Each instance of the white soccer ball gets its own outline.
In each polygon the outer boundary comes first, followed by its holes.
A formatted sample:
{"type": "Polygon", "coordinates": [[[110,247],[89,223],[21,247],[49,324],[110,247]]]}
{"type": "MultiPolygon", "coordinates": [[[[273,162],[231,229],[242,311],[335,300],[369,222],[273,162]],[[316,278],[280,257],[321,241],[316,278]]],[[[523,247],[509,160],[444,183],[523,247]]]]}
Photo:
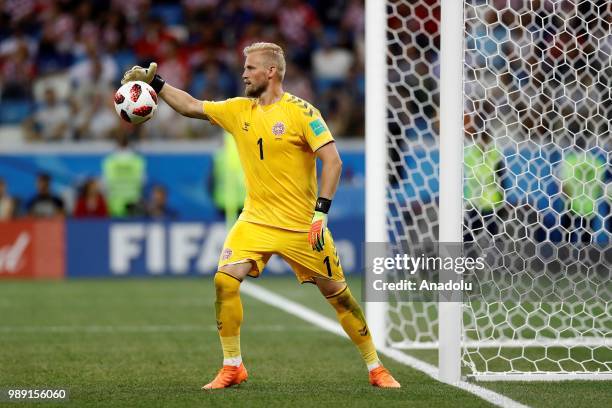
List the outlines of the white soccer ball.
{"type": "Polygon", "coordinates": [[[145,122],[153,116],[156,110],[158,102],[158,98],[157,94],[149,84],[141,81],[131,81],[121,86],[116,92],[114,96],[114,102],[116,111],[119,116],[126,121],[133,124],[139,124],[145,122]]]}

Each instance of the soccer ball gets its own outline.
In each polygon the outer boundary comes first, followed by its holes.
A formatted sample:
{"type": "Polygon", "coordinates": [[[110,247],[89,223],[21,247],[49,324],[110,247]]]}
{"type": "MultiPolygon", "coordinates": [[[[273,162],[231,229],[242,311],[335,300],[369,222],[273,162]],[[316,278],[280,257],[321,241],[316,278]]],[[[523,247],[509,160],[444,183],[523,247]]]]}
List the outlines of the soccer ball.
{"type": "Polygon", "coordinates": [[[153,116],[157,107],[158,102],[158,98],[157,94],[149,84],[141,81],[131,81],[121,86],[114,95],[114,102],[116,111],[119,116],[126,121],[133,124],[139,124],[145,122],[153,116]]]}

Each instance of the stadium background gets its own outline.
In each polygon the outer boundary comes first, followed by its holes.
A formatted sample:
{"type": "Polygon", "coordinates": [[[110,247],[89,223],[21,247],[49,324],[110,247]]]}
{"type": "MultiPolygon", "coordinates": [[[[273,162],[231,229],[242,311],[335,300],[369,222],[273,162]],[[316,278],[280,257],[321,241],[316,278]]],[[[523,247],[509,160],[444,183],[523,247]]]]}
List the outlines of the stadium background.
{"type": "MultiPolygon", "coordinates": [[[[364,160],[362,147],[364,120],[364,73],[363,64],[364,16],[363,1],[209,1],[174,2],[124,1],[77,2],[73,1],[9,1],[3,3],[0,36],[0,176],[6,183],[5,191],[16,203],[12,218],[24,218],[31,214],[29,203],[36,192],[36,179],[41,172],[52,177],[51,190],[65,202],[66,224],[62,232],[69,274],[103,275],[111,272],[107,248],[112,222],[84,220],[75,211],[82,188],[92,178],[104,183],[102,171],[103,159],[113,151],[115,139],[127,137],[146,161],[146,172],[139,212],[130,218],[144,225],[152,221],[167,221],[167,230],[173,229],[171,221],[212,229],[224,220],[222,210],[213,201],[213,156],[223,142],[221,130],[205,122],[182,117],[162,103],[153,119],[143,126],[132,126],[119,120],[113,109],[112,96],[124,71],[135,65],[158,61],[160,74],[170,83],[203,99],[222,99],[242,94],[241,78],[244,46],[254,41],[275,40],[287,50],[288,70],[284,89],[310,101],[320,109],[341,147],[346,170],[334,208],[334,223],[346,252],[348,271],[354,271],[360,254],[363,231],[364,160]],[[158,185],[167,191],[168,213],[153,216],[146,210],[158,185]],[[93,255],[101,267],[94,273],[91,268],[81,268],[93,255]],[[70,242],[87,242],[89,257],[83,257],[83,245],[76,247],[70,242]],[[100,233],[87,234],[88,225],[99,229],[100,233]]],[[[213,273],[215,254],[204,271],[193,266],[195,259],[189,259],[189,273],[213,273]]],[[[19,236],[19,226],[1,240],[3,245],[13,245],[19,236]]],[[[204,245],[208,234],[200,233],[191,237],[204,245]]],[[[222,236],[209,244],[220,250],[222,236]]],[[[270,269],[286,273],[287,267],[275,267],[270,269]]],[[[0,269],[13,277],[17,270],[0,269]]],[[[167,245],[171,247],[173,234],[169,232],[167,245]]]]}
{"type": "MultiPolygon", "coordinates": [[[[222,214],[215,208],[210,190],[213,156],[222,142],[222,132],[205,122],[182,118],[161,103],[154,119],[139,128],[121,122],[112,108],[112,95],[125,68],[155,60],[160,63],[160,73],[171,83],[204,99],[220,99],[241,94],[242,46],[256,40],[275,40],[287,50],[288,70],[285,89],[314,103],[322,112],[339,144],[345,168],[330,219],[346,272],[359,273],[364,225],[364,14],[363,0],[229,0],[186,0],[181,2],[136,0],[84,2],[70,1],[0,0],[0,177],[7,183],[3,198],[10,195],[17,204],[9,222],[0,223],[1,277],[78,277],[212,274],[225,232],[222,214]],[[83,220],[71,215],[81,186],[90,176],[101,180],[102,160],[114,150],[114,139],[127,136],[147,162],[147,179],[142,191],[145,205],[155,185],[165,186],[174,215],[157,218],[144,214],[124,219],[83,220]],[[27,215],[27,203],[35,193],[36,176],[42,171],[53,177],[52,190],[66,202],[67,216],[38,220],[27,215]],[[137,254],[110,251],[131,241],[137,254]],[[148,254],[165,252],[162,261],[148,254]]],[[[34,377],[39,383],[80,384],[71,373],[73,358],[83,361],[82,370],[96,371],[98,354],[88,357],[89,347],[104,350],[109,343],[116,348],[109,356],[125,377],[135,366],[121,366],[126,351],[140,350],[130,357],[142,374],[156,370],[147,352],[166,363],[177,342],[193,348],[207,372],[186,357],[168,363],[178,373],[187,368],[206,376],[216,369],[214,332],[201,334],[196,327],[212,300],[212,291],[200,292],[195,281],[127,281],[123,287],[103,280],[70,281],[61,287],[43,281],[40,286],[3,281],[4,359],[10,377],[0,376],[1,384],[30,384],[34,377]],[[161,344],[155,351],[120,335],[143,321],[159,325],[161,344]],[[48,345],[67,342],[58,368],[42,367],[34,361],[46,355],[48,345]],[[85,333],[90,347],[83,346],[73,325],[90,323],[116,324],[118,314],[123,324],[96,338],[91,333],[106,332],[104,325],[85,333]],[[19,360],[8,355],[27,356],[23,367],[19,360]],[[164,327],[176,331],[164,339],[164,327]],[[54,329],[42,330],[48,322],[55,323],[54,329]]],[[[415,45],[397,73],[412,89],[398,89],[400,96],[413,99],[399,118],[404,127],[388,129],[396,138],[421,139],[426,147],[437,132],[439,11],[436,0],[427,0],[401,10],[408,23],[407,36],[415,45]]],[[[534,176],[544,177],[531,160],[540,146],[524,134],[525,142],[510,162],[514,184],[506,185],[513,203],[546,203],[562,189],[558,181],[549,182],[543,190],[532,183],[534,176]]],[[[418,214],[436,198],[438,185],[431,171],[438,163],[437,151],[428,151],[432,167],[416,166],[425,153],[417,149],[393,158],[412,171],[409,182],[397,187],[395,199],[418,214]]],[[[596,404],[607,391],[605,386],[588,389],[588,398],[578,383],[529,390],[505,384],[491,387],[542,406],[560,404],[573,397],[575,405],[596,404]]],[[[609,139],[585,136],[586,145],[606,164],[600,178],[609,187],[591,227],[602,244],[609,244],[611,229],[609,184],[612,179],[609,139]]],[[[430,383],[401,400],[424,406],[455,404],[475,407],[483,402],[430,383]]],[[[494,56],[496,39],[505,36],[503,23],[492,30],[479,33],[478,50],[485,56],[494,56]]],[[[288,288],[295,283],[281,279],[264,284],[302,300],[322,313],[327,306],[288,288]]],[[[298,340],[304,328],[296,324],[297,337],[287,337],[287,342],[266,338],[277,351],[298,340]]],[[[257,315],[269,314],[270,325],[284,318],[282,314],[247,303],[257,315]]],[[[425,381],[389,364],[405,379],[423,385],[425,381]]],[[[121,396],[135,393],[103,377],[121,396]]],[[[286,266],[272,263],[267,273],[287,274],[286,266]]],[[[81,382],[82,389],[97,379],[86,373],[81,382]]],[[[333,383],[319,395],[332,395],[340,385],[333,383]]],[[[547,161],[558,163],[559,151],[550,151],[547,161]]],[[[343,373],[352,378],[357,368],[348,365],[343,373]]],[[[266,335],[246,328],[252,339],[266,335]]],[[[567,208],[567,202],[557,201],[559,212],[567,208]]],[[[338,351],[323,357],[335,362],[338,351]]],[[[80,396],[97,397],[96,389],[80,396]]],[[[352,287],[358,287],[358,278],[351,278],[352,287]]],[[[103,367],[104,375],[112,376],[111,369],[103,367]]],[[[257,356],[267,362],[276,356],[257,356]]],[[[159,377],[168,380],[165,370],[159,377]]]]}
{"type": "MultiPolygon", "coordinates": [[[[4,1],[0,37],[0,177],[5,183],[5,193],[15,201],[14,210],[0,215],[10,219],[28,215],[28,203],[35,194],[36,176],[43,171],[52,177],[52,190],[65,201],[67,218],[72,219],[82,186],[92,178],[102,182],[102,160],[114,149],[112,140],[127,136],[144,156],[147,166],[138,219],[147,223],[151,218],[203,222],[210,226],[224,219],[213,199],[213,156],[222,142],[221,131],[208,123],[181,117],[162,102],[154,118],[143,126],[131,126],[119,120],[112,107],[112,94],[126,68],[158,60],[160,73],[171,83],[205,99],[221,99],[241,94],[240,78],[243,46],[255,40],[277,41],[287,50],[288,70],[285,89],[313,102],[322,112],[340,146],[344,163],[344,172],[334,206],[332,225],[346,252],[346,270],[357,271],[363,233],[364,198],[364,16],[363,1],[286,1],[256,1],[252,2],[203,0],[182,2],[118,1],[75,2],[4,1]],[[150,217],[146,210],[158,186],[166,189],[169,213],[150,217]]],[[[439,12],[434,1],[425,1],[413,8],[397,8],[414,40],[389,73],[392,83],[402,76],[411,89],[400,86],[390,89],[393,98],[405,98],[410,117],[395,112],[389,128],[394,143],[389,156],[396,165],[411,169],[410,183],[400,183],[391,175],[389,182],[393,189],[392,206],[412,206],[415,220],[437,200],[438,183],[428,172],[438,166],[437,149],[429,149],[437,133],[439,12]],[[421,147],[402,152],[404,142],[420,141],[421,147]]],[[[556,243],[568,238],[563,218],[569,212],[568,197],[561,194],[561,157],[571,135],[598,163],[609,163],[591,176],[605,186],[610,183],[609,140],[599,136],[605,129],[605,120],[590,120],[582,133],[579,118],[571,118],[560,144],[546,146],[545,125],[534,129],[534,135],[521,131],[513,135],[519,147],[502,151],[508,168],[498,182],[509,205],[517,207],[527,204],[541,213],[543,228],[532,233],[556,243]]],[[[467,45],[499,67],[514,54],[507,42],[498,56],[497,45],[510,31],[491,14],[485,16],[492,29],[474,26],[467,45]]],[[[610,188],[603,189],[588,229],[600,245],[611,241],[610,188]]],[[[473,134],[487,114],[487,104],[477,104],[466,118],[466,130],[473,134]]],[[[595,82],[591,94],[605,94],[605,81],[595,82]]],[[[68,222],[65,241],[72,236],[79,222],[68,222]]],[[[103,248],[110,223],[93,247],[103,248]]],[[[66,244],[68,259],[83,252],[66,244]]],[[[527,70],[518,66],[515,76],[525,82],[527,70]]],[[[578,106],[578,112],[591,109],[587,97],[578,106]]],[[[569,38],[560,36],[555,49],[562,49],[569,38]]],[[[17,236],[4,236],[3,245],[14,243],[17,236]]],[[[524,115],[524,127],[534,120],[529,112],[524,115]]],[[[399,20],[391,18],[388,27],[395,27],[399,20]]],[[[546,33],[555,34],[554,20],[546,33]]],[[[98,259],[108,257],[100,248],[98,259]]],[[[555,121],[550,114],[541,120],[555,121]]]]}

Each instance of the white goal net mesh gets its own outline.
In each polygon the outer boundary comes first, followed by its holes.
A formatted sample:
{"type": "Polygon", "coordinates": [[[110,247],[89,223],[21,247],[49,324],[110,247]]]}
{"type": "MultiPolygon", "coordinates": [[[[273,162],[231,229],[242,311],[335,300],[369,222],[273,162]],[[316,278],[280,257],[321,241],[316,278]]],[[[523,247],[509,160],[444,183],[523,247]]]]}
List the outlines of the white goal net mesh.
{"type": "MultiPolygon", "coordinates": [[[[487,272],[478,279],[490,292],[466,296],[463,303],[463,372],[475,376],[525,374],[563,374],[612,373],[612,215],[612,141],[610,122],[612,115],[612,3],[605,0],[465,0],[464,5],[464,242],[469,244],[469,251],[485,256],[487,272]]],[[[397,245],[438,240],[439,98],[440,5],[438,0],[405,1],[387,0],[388,126],[388,157],[387,224],[390,242],[397,245]]],[[[410,349],[437,347],[437,304],[432,302],[404,302],[391,299],[388,312],[387,338],[392,346],[410,349]]]]}

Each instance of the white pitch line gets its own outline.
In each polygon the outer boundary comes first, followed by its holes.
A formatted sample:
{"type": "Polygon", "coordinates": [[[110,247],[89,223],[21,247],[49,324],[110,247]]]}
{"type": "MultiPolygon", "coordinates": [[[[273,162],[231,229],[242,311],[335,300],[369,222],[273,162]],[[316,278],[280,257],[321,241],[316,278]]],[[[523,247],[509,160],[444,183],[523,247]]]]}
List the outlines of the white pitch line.
{"type": "MultiPolygon", "coordinates": [[[[330,332],[340,336],[347,337],[346,333],[337,322],[322,315],[298,303],[292,301],[271,291],[251,282],[244,281],[241,285],[241,292],[272,306],[276,307],[284,311],[330,332]]],[[[453,386],[473,394],[499,407],[508,408],[529,408],[528,406],[520,403],[510,398],[486,388],[464,381],[460,381],[453,386]]],[[[386,349],[379,349],[378,352],[398,362],[424,373],[434,379],[438,381],[438,369],[434,366],[394,349],[384,348],[386,349]]]]}

